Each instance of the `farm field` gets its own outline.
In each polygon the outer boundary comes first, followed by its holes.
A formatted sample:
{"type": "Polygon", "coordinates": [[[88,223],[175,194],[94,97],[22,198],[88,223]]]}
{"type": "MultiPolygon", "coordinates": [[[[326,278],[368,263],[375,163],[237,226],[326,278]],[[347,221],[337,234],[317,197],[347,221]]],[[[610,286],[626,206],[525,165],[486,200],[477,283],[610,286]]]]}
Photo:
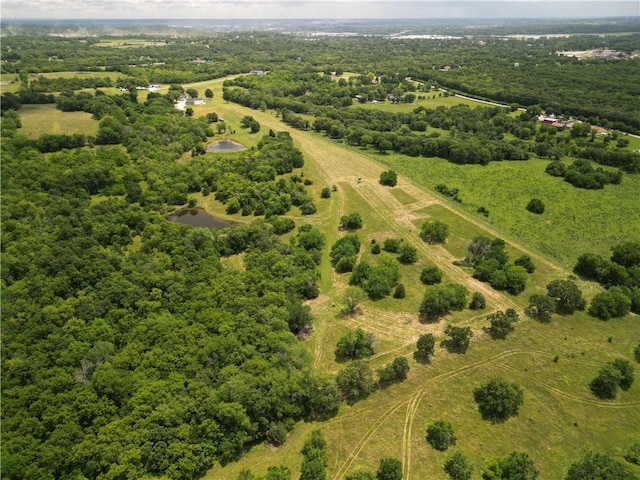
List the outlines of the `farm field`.
{"type": "MultiPolygon", "coordinates": [[[[566,223],[567,211],[554,212],[554,196],[582,206],[586,203],[577,196],[586,193],[549,176],[556,185],[547,186],[549,217],[529,219],[520,200],[544,192],[544,161],[490,163],[489,167],[459,167],[440,160],[382,156],[346,147],[314,133],[295,130],[281,123],[272,112],[260,112],[221,101],[221,82],[188,85],[198,89],[213,88],[216,97],[207,105],[193,108],[197,116],[214,110],[233,127],[245,115],[252,115],[265,130],[288,131],[305,155],[304,175],[314,182],[311,191],[317,194],[323,186],[337,185],[330,199],[318,200],[318,213],[310,217],[292,216],[298,221],[307,222],[324,229],[329,246],[341,235],[337,227],[342,214],[361,212],[365,227],[358,233],[365,248],[361,258],[368,258],[371,239],[400,238],[419,249],[419,261],[414,265],[401,267],[401,280],[407,287],[407,298],[364,302],[361,314],[346,319],[338,313],[349,276],[334,273],[325,250],[321,266],[321,297],[309,302],[314,315],[314,333],[305,343],[317,371],[335,374],[343,367],[333,356],[336,340],[348,330],[360,327],[376,336],[376,353],[368,362],[375,370],[399,355],[409,358],[412,368],[406,381],[378,392],[352,406],[342,405],[337,416],[325,423],[298,423],[282,447],[256,446],[239,461],[212,469],[205,478],[235,480],[244,468],[263,475],[269,465],[287,465],[295,478],[300,471],[302,445],[311,430],[319,428],[327,438],[329,458],[328,478],[339,480],[359,467],[374,470],[380,457],[393,456],[403,460],[405,479],[446,479],[442,466],[451,451],[439,454],[424,442],[425,427],[437,419],[452,421],[459,441],[453,451],[463,451],[473,462],[477,476],[491,458],[516,450],[529,452],[544,479],[562,478],[571,463],[588,451],[610,451],[620,457],[640,431],[640,389],[637,384],[614,401],[602,402],[592,395],[587,385],[603,363],[617,357],[630,359],[637,340],[637,318],[633,315],[603,323],[582,313],[567,317],[555,317],[550,324],[539,324],[521,314],[530,294],[541,293],[551,280],[570,277],[573,257],[600,242],[601,247],[617,242],[595,227],[598,221],[612,225],[610,203],[629,208],[621,222],[631,226],[616,238],[633,237],[632,225],[639,225],[632,207],[638,181],[626,176],[622,184],[593,192],[591,214],[576,219],[573,225],[566,223]],[[496,291],[472,278],[469,270],[451,265],[454,259],[463,257],[467,241],[479,234],[499,236],[507,240],[510,258],[527,253],[537,266],[525,292],[516,297],[496,291]],[[445,280],[464,284],[471,292],[480,291],[487,297],[488,309],[477,315],[465,310],[433,324],[419,323],[417,311],[424,288],[418,280],[420,270],[433,263],[445,272],[445,280]],[[525,392],[525,404],[519,416],[497,425],[482,421],[471,396],[474,388],[495,373],[520,384],[525,392]],[[418,364],[412,357],[419,334],[430,332],[441,341],[446,323],[472,327],[475,336],[466,355],[451,354],[438,347],[432,364],[418,364]],[[506,341],[491,340],[482,330],[489,312],[515,307],[522,318],[506,341]],[[451,225],[450,241],[443,246],[426,245],[417,235],[422,222],[435,217],[451,225]],[[458,206],[431,190],[444,179],[449,187],[458,187],[465,205],[458,206]],[[390,166],[401,173],[397,187],[392,189],[378,184],[379,174],[390,166]],[[550,236],[550,231],[540,231],[538,240],[521,232],[557,225],[557,243],[544,246],[540,240],[550,236]],[[482,187],[510,184],[524,191],[515,194],[509,189],[482,197],[482,187]],[[481,204],[491,211],[488,221],[473,212],[481,204]],[[594,236],[580,239],[594,221],[594,236]],[[576,242],[569,252],[561,248],[563,243],[576,242]]],[[[201,205],[213,211],[222,209],[216,201],[200,198],[201,205]]],[[[581,282],[580,286],[590,297],[598,290],[595,284],[581,282]]],[[[251,146],[252,140],[245,132],[232,137],[251,146]]]]}
{"type": "Polygon", "coordinates": [[[98,130],[98,121],[94,120],[90,113],[82,112],[63,112],[57,109],[55,104],[48,104],[46,105],[25,105],[20,112],[22,127],[19,131],[23,134],[30,138],[37,138],[44,134],[74,134],[95,135],[98,130]]]}

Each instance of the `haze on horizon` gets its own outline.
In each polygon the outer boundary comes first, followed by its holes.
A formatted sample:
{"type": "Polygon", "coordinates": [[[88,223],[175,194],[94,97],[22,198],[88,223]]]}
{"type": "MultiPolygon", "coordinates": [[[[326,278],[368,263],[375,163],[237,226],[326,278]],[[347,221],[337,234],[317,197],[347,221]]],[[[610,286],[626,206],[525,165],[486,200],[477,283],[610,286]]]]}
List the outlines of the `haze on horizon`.
{"type": "Polygon", "coordinates": [[[2,18],[6,21],[13,19],[106,19],[413,19],[497,19],[520,18],[592,18],[615,17],[640,17],[640,2],[636,0],[629,1],[555,0],[469,0],[461,1],[427,0],[377,1],[359,0],[198,0],[29,0],[3,0],[1,7],[2,18]]]}

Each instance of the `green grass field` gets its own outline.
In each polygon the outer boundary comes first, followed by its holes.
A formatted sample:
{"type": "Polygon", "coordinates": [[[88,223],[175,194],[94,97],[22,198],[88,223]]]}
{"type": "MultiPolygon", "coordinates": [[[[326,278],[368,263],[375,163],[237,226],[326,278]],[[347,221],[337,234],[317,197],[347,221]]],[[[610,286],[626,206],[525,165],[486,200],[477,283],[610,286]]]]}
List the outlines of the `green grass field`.
{"type": "MultiPolygon", "coordinates": [[[[212,87],[216,96],[207,105],[193,108],[197,116],[216,110],[237,133],[229,136],[251,147],[266,130],[289,131],[305,157],[304,176],[315,183],[310,187],[319,210],[311,217],[301,217],[295,210],[289,215],[299,223],[312,223],[326,232],[328,246],[344,233],[337,230],[340,216],[357,211],[364,217],[364,228],[357,233],[362,241],[361,259],[376,261],[370,251],[371,239],[400,238],[419,249],[419,261],[412,266],[401,266],[401,280],[407,288],[407,298],[363,302],[361,314],[346,318],[339,315],[349,276],[334,273],[326,251],[321,263],[321,297],[310,302],[315,319],[314,333],[305,343],[316,371],[334,374],[344,366],[333,358],[337,339],[349,329],[360,327],[376,336],[376,354],[368,360],[374,370],[401,354],[409,359],[412,368],[407,381],[378,392],[352,406],[342,405],[337,417],[322,423],[299,423],[280,448],[257,444],[236,463],[214,467],[205,478],[234,480],[244,468],[263,475],[269,465],[287,464],[296,479],[300,471],[302,444],[311,430],[320,428],[329,442],[328,479],[339,480],[360,466],[375,471],[380,458],[393,455],[404,462],[404,479],[446,479],[442,466],[449,453],[438,453],[423,440],[426,426],[439,418],[452,421],[459,441],[451,451],[463,451],[474,462],[476,479],[490,458],[516,450],[529,452],[540,472],[540,480],[563,478],[570,464],[589,450],[610,451],[619,456],[636,439],[640,430],[640,386],[638,382],[614,401],[599,401],[589,392],[588,383],[605,361],[619,357],[630,359],[640,337],[636,315],[601,323],[583,313],[567,317],[557,317],[549,324],[539,324],[521,314],[531,293],[541,293],[552,279],[569,277],[574,257],[586,250],[607,254],[610,244],[636,236],[640,222],[636,210],[639,179],[626,175],[621,185],[594,192],[579,190],[545,174],[543,161],[493,163],[486,167],[456,166],[438,159],[417,159],[352,149],[311,132],[297,131],[285,125],[271,112],[261,112],[222,102],[220,81],[191,85],[200,91],[212,87]],[[496,291],[472,278],[469,270],[452,265],[452,261],[463,256],[468,241],[479,234],[506,238],[511,259],[525,253],[531,255],[537,267],[524,293],[516,297],[496,291]],[[445,281],[457,282],[486,295],[489,307],[483,312],[460,311],[434,324],[420,324],[417,313],[424,289],[418,278],[423,266],[437,264],[445,274],[445,281]],[[482,420],[472,400],[472,390],[494,373],[521,384],[525,392],[525,403],[519,415],[497,426],[482,420]],[[418,336],[429,331],[441,340],[446,323],[471,326],[475,335],[466,355],[449,354],[439,346],[431,365],[416,364],[412,356],[418,336]],[[515,332],[503,341],[493,341],[482,332],[488,312],[513,307],[522,315],[515,332]],[[450,240],[443,246],[426,245],[417,235],[423,220],[437,217],[450,225],[450,240]],[[460,188],[463,206],[453,203],[431,190],[437,182],[460,188]],[[400,173],[398,187],[390,188],[377,184],[380,172],[391,167],[400,173]],[[259,135],[253,137],[236,124],[245,115],[252,115],[263,127],[259,135]],[[532,196],[541,196],[548,207],[544,215],[535,217],[523,208],[532,196]],[[338,187],[329,199],[318,198],[323,185],[338,187]],[[488,220],[474,212],[481,204],[491,211],[488,220]]],[[[211,197],[198,199],[206,209],[219,212],[225,209],[211,197]]],[[[597,291],[596,284],[579,283],[589,297],[597,291]]]]}
{"type": "Polygon", "coordinates": [[[20,110],[20,118],[23,126],[17,131],[31,138],[37,138],[43,134],[74,134],[95,135],[98,130],[98,121],[94,120],[91,114],[83,112],[64,112],[57,110],[55,104],[49,104],[45,105],[24,105],[20,110]]]}
{"type": "Polygon", "coordinates": [[[488,105],[468,99],[452,96],[445,96],[438,92],[433,91],[429,92],[416,92],[416,95],[425,96],[425,99],[417,99],[412,103],[390,103],[387,99],[383,102],[362,104],[354,102],[353,107],[361,107],[366,109],[383,110],[391,112],[404,113],[411,112],[421,106],[430,109],[434,109],[439,106],[450,107],[462,104],[467,105],[473,108],[483,107],[487,107],[488,105]]]}

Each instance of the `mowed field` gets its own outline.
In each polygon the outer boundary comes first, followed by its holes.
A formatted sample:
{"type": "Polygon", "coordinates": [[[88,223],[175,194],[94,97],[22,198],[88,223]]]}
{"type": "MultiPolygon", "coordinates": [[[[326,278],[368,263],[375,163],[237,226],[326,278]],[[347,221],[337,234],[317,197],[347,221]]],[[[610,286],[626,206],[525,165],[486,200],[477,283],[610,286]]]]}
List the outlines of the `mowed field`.
{"type": "Polygon", "coordinates": [[[98,121],[94,120],[90,113],[82,112],[64,112],[57,110],[55,104],[47,104],[45,105],[24,105],[19,112],[22,125],[18,132],[25,135],[30,138],[37,138],[44,134],[74,134],[95,135],[98,130],[98,121]]]}
{"type": "MultiPolygon", "coordinates": [[[[291,213],[298,223],[312,223],[326,232],[328,247],[343,234],[338,229],[340,216],[357,211],[364,217],[364,228],[357,232],[363,243],[361,257],[374,261],[369,251],[371,239],[400,238],[419,249],[419,262],[413,266],[401,266],[402,281],[407,288],[407,298],[364,302],[361,314],[344,319],[339,312],[349,275],[336,275],[329,262],[327,248],[321,264],[321,297],[309,303],[315,316],[314,333],[305,343],[316,370],[333,375],[345,366],[334,360],[335,341],[348,330],[360,327],[376,336],[376,354],[368,360],[374,370],[402,354],[409,359],[412,368],[406,381],[377,392],[352,406],[343,404],[338,415],[325,423],[299,423],[281,448],[258,444],[236,463],[212,469],[205,478],[235,480],[243,468],[264,474],[269,465],[287,464],[295,479],[300,470],[302,444],[311,430],[319,428],[327,438],[329,455],[328,478],[338,480],[359,467],[375,471],[381,457],[393,456],[403,460],[404,479],[446,479],[442,465],[451,452],[461,450],[473,460],[476,479],[491,457],[505,455],[515,450],[529,452],[540,471],[539,479],[562,479],[570,464],[589,451],[610,451],[619,457],[638,436],[640,429],[640,387],[637,382],[614,401],[600,401],[589,392],[588,384],[605,362],[617,357],[632,360],[633,350],[640,338],[637,315],[603,322],[582,313],[566,317],[556,316],[550,324],[539,324],[521,314],[530,294],[543,293],[550,280],[571,277],[571,254],[553,255],[534,243],[525,242],[512,225],[520,225],[523,215],[508,222],[509,210],[502,212],[488,200],[514,204],[509,208],[527,213],[519,199],[538,192],[530,187],[521,194],[514,194],[511,187],[524,188],[511,177],[529,176],[539,184],[559,181],[544,175],[542,162],[498,163],[485,167],[486,179],[476,173],[477,189],[467,193],[449,164],[441,160],[392,158],[349,148],[314,133],[295,130],[281,123],[274,113],[257,111],[221,101],[221,80],[188,86],[201,90],[213,88],[215,99],[193,109],[198,116],[215,110],[238,133],[230,136],[251,147],[268,129],[289,131],[305,157],[304,176],[315,182],[311,187],[319,212],[307,218],[291,213]],[[537,267],[524,293],[516,297],[498,292],[472,278],[470,270],[454,266],[452,261],[463,256],[468,241],[480,234],[505,238],[511,259],[529,253],[537,267]],[[462,283],[470,292],[481,291],[489,300],[484,312],[463,311],[430,325],[418,321],[418,308],[425,288],[418,280],[422,267],[435,264],[444,271],[447,282],[462,283]],[[519,416],[495,425],[482,420],[473,401],[473,389],[496,373],[523,386],[526,400],[519,416]],[[466,355],[450,354],[438,346],[434,360],[426,365],[414,362],[415,342],[421,333],[432,332],[441,340],[446,323],[472,326],[475,335],[466,355]],[[483,333],[487,313],[513,307],[522,315],[515,332],[503,341],[494,341],[483,333]],[[424,440],[426,426],[440,418],[452,422],[459,442],[446,453],[435,452],[424,440]],[[426,245],[417,235],[422,222],[436,217],[450,224],[450,240],[443,246],[426,245]],[[459,187],[464,202],[486,206],[491,212],[489,220],[436,194],[431,188],[442,181],[451,187],[459,187]],[[378,175],[390,165],[401,173],[397,188],[379,186],[378,175]],[[258,135],[248,135],[237,123],[245,115],[252,115],[263,127],[258,135]],[[338,188],[329,199],[318,198],[321,188],[334,185],[338,188]],[[425,162],[420,169],[409,160],[425,162]]],[[[559,245],[574,238],[587,244],[597,221],[603,222],[602,232],[620,228],[608,209],[633,205],[637,179],[626,176],[621,187],[597,202],[578,196],[584,193],[607,195],[609,191],[587,192],[563,184],[563,196],[545,201],[550,213],[521,226],[534,229],[548,224],[559,229],[559,245]],[[582,227],[570,234],[563,214],[554,211],[567,201],[569,209],[590,205],[591,213],[573,223],[582,227]]],[[[209,196],[198,201],[214,213],[224,209],[209,196]]],[[[578,282],[589,298],[599,290],[595,284],[578,282]]],[[[624,221],[640,226],[633,214],[624,221]]],[[[601,245],[617,243],[610,238],[601,240],[601,245]]],[[[540,238],[551,234],[543,231],[540,238]]]]}
{"type": "MultiPolygon", "coordinates": [[[[636,381],[629,391],[620,393],[615,401],[600,401],[589,392],[588,384],[605,362],[618,357],[632,360],[633,350],[640,340],[639,318],[634,315],[603,322],[582,313],[566,317],[556,316],[550,324],[535,323],[521,313],[532,293],[543,293],[549,281],[571,276],[572,258],[584,248],[607,255],[608,246],[639,235],[638,207],[639,178],[626,175],[622,184],[591,192],[577,189],[544,173],[545,161],[493,163],[485,167],[456,166],[441,160],[382,155],[347,147],[314,133],[295,130],[282,123],[273,113],[253,110],[222,101],[222,79],[190,85],[202,94],[207,87],[215,92],[214,100],[193,108],[197,116],[216,111],[236,133],[225,135],[251,147],[270,129],[289,132],[305,156],[304,177],[314,181],[310,188],[319,211],[313,216],[301,217],[295,208],[290,214],[298,224],[311,223],[326,233],[327,247],[321,263],[321,296],[309,303],[314,315],[314,333],[304,344],[316,370],[333,376],[345,365],[335,361],[334,350],[338,338],[350,329],[360,327],[376,336],[376,354],[367,361],[375,370],[400,355],[409,359],[411,370],[406,381],[377,392],[352,406],[342,405],[337,416],[323,423],[298,423],[283,446],[256,445],[237,462],[213,468],[205,478],[212,480],[234,480],[244,468],[263,474],[270,465],[286,464],[296,479],[300,471],[302,445],[310,431],[320,428],[328,441],[328,479],[339,480],[358,467],[375,471],[381,457],[393,456],[403,460],[404,479],[446,479],[442,466],[452,451],[462,451],[474,462],[476,479],[490,458],[516,450],[529,452],[538,467],[541,480],[563,478],[570,464],[588,451],[610,451],[620,457],[632,442],[638,440],[640,429],[640,382],[636,381]],[[419,261],[414,265],[401,267],[401,281],[407,287],[407,298],[364,302],[360,315],[343,319],[339,312],[350,275],[336,275],[328,259],[328,247],[343,234],[338,228],[340,216],[357,211],[363,216],[361,259],[376,262],[369,249],[372,239],[400,238],[419,249],[419,261]],[[516,297],[496,291],[472,278],[470,270],[452,265],[453,260],[464,257],[467,242],[479,234],[506,239],[511,260],[528,253],[537,267],[524,293],[516,297]],[[430,325],[418,322],[418,310],[425,288],[418,279],[423,267],[436,264],[445,274],[445,282],[463,283],[470,292],[482,292],[488,300],[486,311],[462,311],[430,325]],[[523,386],[526,399],[518,417],[495,425],[482,420],[473,401],[473,389],[496,373],[523,386]],[[466,355],[450,354],[438,346],[431,364],[419,364],[412,358],[418,336],[429,331],[441,341],[446,323],[473,327],[474,337],[466,355]],[[504,341],[493,341],[482,332],[490,312],[514,307],[522,316],[513,333],[504,341]],[[424,440],[426,426],[440,418],[453,423],[458,443],[446,453],[435,452],[424,440]],[[450,225],[449,241],[443,245],[427,245],[417,236],[422,222],[436,218],[450,225]],[[462,206],[432,191],[438,182],[461,189],[462,206]],[[378,184],[379,173],[391,167],[400,173],[398,186],[392,189],[378,184]],[[548,208],[544,215],[535,217],[523,208],[532,195],[541,197],[548,208]],[[250,134],[238,124],[244,115],[251,115],[262,124],[259,134],[250,134]],[[334,185],[338,188],[329,199],[320,199],[321,188],[334,185]],[[480,204],[491,211],[488,220],[474,212],[480,204]]],[[[60,112],[52,105],[21,109],[22,133],[87,133],[98,126],[89,114],[60,112]]],[[[210,196],[197,199],[206,210],[220,214],[225,208],[210,196]]],[[[578,282],[589,298],[599,290],[594,283],[578,282]]],[[[226,263],[241,263],[240,257],[226,263]]]]}

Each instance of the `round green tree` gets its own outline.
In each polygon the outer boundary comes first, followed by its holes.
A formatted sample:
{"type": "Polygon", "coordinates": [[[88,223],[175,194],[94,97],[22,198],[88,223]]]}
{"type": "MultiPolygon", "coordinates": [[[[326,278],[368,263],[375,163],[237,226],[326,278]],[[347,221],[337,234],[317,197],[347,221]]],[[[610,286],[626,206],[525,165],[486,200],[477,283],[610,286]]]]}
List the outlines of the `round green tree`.
{"type": "Polygon", "coordinates": [[[509,418],[518,414],[518,412],[524,401],[524,393],[521,387],[515,383],[511,383],[500,377],[494,377],[485,384],[479,387],[474,390],[474,399],[483,418],[495,423],[504,422],[509,418]]]}

